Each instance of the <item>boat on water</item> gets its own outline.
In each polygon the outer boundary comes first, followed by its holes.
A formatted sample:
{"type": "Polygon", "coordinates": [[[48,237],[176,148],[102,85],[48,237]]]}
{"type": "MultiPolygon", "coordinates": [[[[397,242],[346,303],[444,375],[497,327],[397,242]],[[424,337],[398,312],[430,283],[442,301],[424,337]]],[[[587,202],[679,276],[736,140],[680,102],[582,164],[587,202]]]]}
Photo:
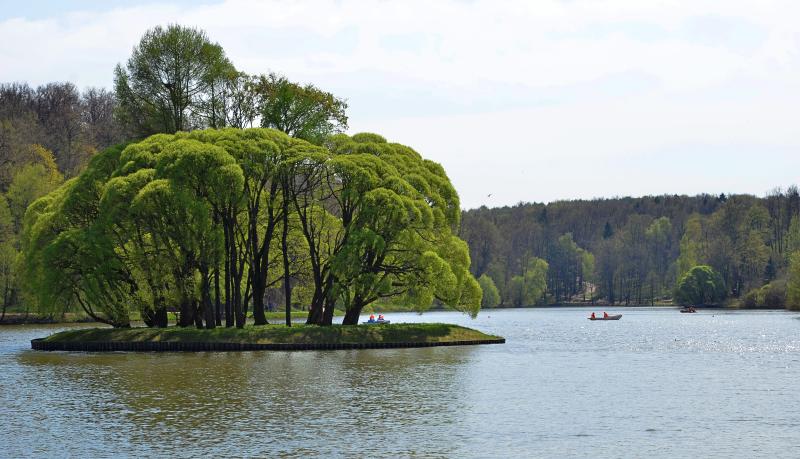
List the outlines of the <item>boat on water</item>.
{"type": "Polygon", "coordinates": [[[366,321],[362,321],[362,324],[389,324],[390,322],[390,320],[379,319],[379,320],[366,321]]]}
{"type": "Polygon", "coordinates": [[[695,308],[690,306],[691,307],[688,307],[680,309],[680,312],[683,313],[695,313],[697,312],[695,308]]]}
{"type": "Polygon", "coordinates": [[[587,319],[592,320],[596,320],[600,321],[605,320],[619,320],[622,316],[622,314],[618,314],[614,315],[610,315],[603,317],[590,317],[587,319]]]}

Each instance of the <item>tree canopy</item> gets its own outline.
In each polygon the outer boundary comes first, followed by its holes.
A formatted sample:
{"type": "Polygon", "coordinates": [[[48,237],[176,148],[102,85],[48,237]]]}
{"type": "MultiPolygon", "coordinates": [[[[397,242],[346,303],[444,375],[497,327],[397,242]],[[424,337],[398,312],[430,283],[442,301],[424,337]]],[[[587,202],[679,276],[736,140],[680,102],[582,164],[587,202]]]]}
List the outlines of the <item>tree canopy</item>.
{"type": "Polygon", "coordinates": [[[723,281],[720,275],[709,266],[700,265],[702,266],[695,266],[682,276],[677,285],[675,294],[675,298],[680,304],[689,305],[705,305],[717,303],[725,298],[725,289],[723,281]]]}
{"type": "Polygon", "coordinates": [[[436,301],[475,315],[481,304],[481,288],[469,271],[470,261],[467,245],[456,236],[460,215],[458,197],[442,168],[404,145],[389,143],[375,134],[337,135],[322,148],[271,129],[226,129],[155,135],[137,143],[111,148],[95,156],[82,174],[30,206],[24,220],[23,251],[25,284],[42,309],[79,307],[97,319],[118,327],[129,326],[131,308],[137,309],[149,325],[166,326],[166,310],[177,310],[181,326],[215,327],[224,315],[227,325],[244,326],[249,306],[281,277],[311,290],[308,322],[330,325],[335,307],[345,309],[345,324],[356,323],[363,307],[381,298],[402,298],[422,310],[436,301]],[[274,261],[283,226],[289,232],[294,269],[281,271],[274,261]]]}
{"type": "Polygon", "coordinates": [[[118,114],[127,123],[133,126],[141,136],[161,132],[171,133],[190,129],[195,126],[211,125],[217,127],[218,100],[219,80],[236,78],[236,72],[220,45],[210,41],[203,30],[172,24],[165,27],[157,26],[147,31],[133,50],[125,66],[117,65],[114,74],[115,90],[120,102],[118,114]]]}
{"type": "Polygon", "coordinates": [[[252,94],[261,120],[261,126],[278,129],[294,137],[318,144],[333,134],[341,132],[347,128],[347,102],[310,84],[304,86],[291,82],[287,78],[273,73],[252,78],[249,89],[252,94]]]}

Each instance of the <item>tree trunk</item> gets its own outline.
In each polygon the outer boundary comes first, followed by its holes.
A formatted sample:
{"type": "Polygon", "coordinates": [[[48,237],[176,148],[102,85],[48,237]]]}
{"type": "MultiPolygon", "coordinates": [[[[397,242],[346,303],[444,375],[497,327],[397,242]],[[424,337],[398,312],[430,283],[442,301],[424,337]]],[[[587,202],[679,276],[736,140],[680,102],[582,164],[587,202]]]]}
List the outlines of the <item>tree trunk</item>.
{"type": "MultiPolygon", "coordinates": [[[[325,304],[325,308],[323,313],[322,324],[324,326],[328,326],[332,325],[332,321],[334,313],[335,305],[335,298],[326,298],[325,304]]],[[[360,308],[359,311],[360,314],[360,308]]]]}
{"type": "Polygon", "coordinates": [[[210,278],[208,266],[204,266],[200,268],[201,276],[201,308],[205,322],[205,328],[210,329],[216,328],[213,308],[211,300],[210,285],[210,278]]]}
{"type": "Polygon", "coordinates": [[[148,310],[144,310],[141,314],[142,321],[144,322],[147,327],[155,327],[155,311],[148,310]]]}
{"type": "MultiPolygon", "coordinates": [[[[251,247],[250,266],[248,276],[251,278],[247,288],[252,288],[253,298],[253,317],[255,325],[264,325],[268,323],[265,315],[264,300],[264,295],[266,283],[266,272],[262,272],[261,267],[261,258],[259,250],[258,234],[257,227],[257,211],[249,211],[250,215],[248,221],[248,230],[251,247]]],[[[265,234],[265,243],[268,236],[265,234]]],[[[268,254],[263,255],[268,257],[268,254]]]]}
{"type": "Polygon", "coordinates": [[[167,310],[165,306],[158,306],[155,311],[154,322],[154,326],[158,328],[164,328],[168,327],[168,317],[167,310]]]}
{"type": "Polygon", "coordinates": [[[323,316],[324,304],[324,297],[322,293],[322,289],[321,282],[315,282],[315,289],[309,309],[308,319],[306,323],[309,324],[321,325],[323,316]]]}
{"type": "Polygon", "coordinates": [[[194,313],[195,307],[192,301],[187,299],[183,299],[179,307],[178,327],[186,327],[190,326],[195,322],[194,313]]]}
{"type": "Polygon", "coordinates": [[[361,310],[356,308],[351,308],[346,311],[342,324],[345,325],[357,325],[360,317],[361,310]]]}
{"type": "Polygon", "coordinates": [[[199,329],[204,329],[203,316],[201,306],[196,300],[192,300],[191,304],[193,309],[195,327],[199,329]]]}
{"type": "Polygon", "coordinates": [[[0,314],[0,322],[2,322],[3,321],[6,314],[7,307],[10,301],[10,297],[8,285],[7,284],[4,288],[3,299],[2,311],[0,314]]]}
{"type": "Polygon", "coordinates": [[[266,280],[261,274],[256,272],[252,278],[253,300],[253,317],[255,325],[264,325],[268,323],[265,313],[264,300],[264,296],[266,280]]]}
{"type": "Polygon", "coordinates": [[[222,326],[221,319],[221,300],[220,293],[219,272],[218,265],[215,269],[214,278],[215,300],[215,322],[216,326],[222,326]]]}
{"type": "Polygon", "coordinates": [[[231,231],[228,225],[227,220],[223,220],[223,224],[225,243],[225,266],[224,270],[225,284],[225,327],[234,327],[234,320],[232,304],[232,282],[231,269],[232,271],[231,253],[233,249],[232,244],[232,238],[231,231]]]}
{"type": "Polygon", "coordinates": [[[287,327],[291,327],[291,294],[290,271],[288,253],[288,202],[286,194],[286,189],[284,186],[283,213],[283,224],[281,242],[282,255],[283,259],[284,281],[285,309],[285,322],[287,327]]]}

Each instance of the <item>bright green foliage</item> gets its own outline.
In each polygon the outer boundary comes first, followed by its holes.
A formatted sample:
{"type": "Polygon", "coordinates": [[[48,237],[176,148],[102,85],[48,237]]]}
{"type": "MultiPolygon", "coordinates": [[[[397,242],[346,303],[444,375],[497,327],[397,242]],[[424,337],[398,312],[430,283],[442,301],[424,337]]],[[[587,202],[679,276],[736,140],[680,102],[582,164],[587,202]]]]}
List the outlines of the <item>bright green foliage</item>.
{"type": "Polygon", "coordinates": [[[546,261],[542,259],[534,257],[529,262],[526,270],[523,276],[516,276],[512,277],[509,288],[510,293],[509,298],[511,305],[516,307],[523,306],[527,306],[539,304],[543,299],[544,294],[547,290],[547,283],[548,265],[546,261]]]}
{"type": "Polygon", "coordinates": [[[725,298],[726,294],[724,283],[720,275],[709,266],[701,265],[692,268],[680,279],[676,287],[675,298],[680,304],[691,305],[704,305],[717,303],[725,298]]]}
{"type": "Polygon", "coordinates": [[[526,304],[525,299],[524,279],[523,276],[518,275],[512,277],[507,288],[507,303],[515,307],[519,307],[526,304]]]}
{"type": "Polygon", "coordinates": [[[701,251],[700,244],[702,232],[701,220],[699,215],[694,215],[687,220],[684,234],[680,241],[680,255],[677,261],[678,269],[678,279],[682,278],[684,274],[688,272],[692,267],[697,266],[700,261],[701,255],[701,251]]]}
{"type": "Polygon", "coordinates": [[[524,286],[526,304],[537,304],[542,300],[543,296],[547,289],[546,278],[547,280],[548,264],[545,260],[538,258],[534,258],[529,261],[529,264],[524,276],[524,286]]]}
{"type": "Polygon", "coordinates": [[[92,316],[117,327],[129,326],[129,312],[135,308],[149,325],[166,326],[167,309],[177,310],[180,324],[213,327],[220,322],[219,304],[224,301],[226,325],[244,326],[247,309],[283,272],[274,263],[283,255],[279,250],[283,208],[288,209],[288,251],[292,259],[289,275],[310,298],[309,322],[329,325],[335,303],[347,309],[345,324],[357,319],[362,307],[380,298],[398,297],[424,311],[435,300],[473,315],[480,309],[481,287],[469,272],[470,260],[467,245],[455,235],[460,216],[458,197],[442,168],[407,147],[387,143],[377,135],[335,136],[325,149],[270,129],[223,129],[156,135],[128,146],[109,149],[95,156],[84,173],[35,203],[26,212],[23,240],[25,285],[41,312],[60,312],[78,306],[92,316]]]}
{"type": "Polygon", "coordinates": [[[53,154],[48,150],[36,144],[23,148],[25,161],[12,169],[12,179],[5,196],[0,195],[0,304],[4,313],[5,309],[13,303],[17,303],[18,291],[17,282],[18,278],[16,262],[20,243],[20,234],[26,209],[33,202],[38,198],[48,193],[59,185],[63,179],[59,172],[53,154]]]}
{"type": "Polygon", "coordinates": [[[794,251],[789,258],[789,262],[788,275],[786,289],[786,303],[787,308],[795,310],[800,309],[800,251],[794,251]]]}
{"type": "Polygon", "coordinates": [[[295,202],[310,250],[318,299],[312,302],[312,307],[327,300],[327,318],[331,317],[330,301],[335,298],[348,310],[343,323],[355,323],[362,308],[380,298],[400,297],[399,301],[416,305],[419,310],[427,309],[434,299],[475,316],[480,307],[481,293],[478,283],[469,272],[470,259],[467,245],[454,234],[461,218],[458,197],[440,165],[423,159],[418,153],[405,146],[389,143],[375,134],[359,134],[352,137],[337,135],[328,141],[332,157],[326,161],[320,158],[302,163],[303,182],[318,184],[302,193],[295,192],[295,202]],[[320,195],[333,197],[325,209],[309,212],[321,200],[312,198],[320,195]],[[314,223],[331,221],[323,216],[328,212],[342,216],[329,224],[314,223]],[[321,239],[325,241],[326,253],[314,253],[321,239]]]}
{"type": "Polygon", "coordinates": [[[500,302],[500,294],[494,282],[491,277],[484,273],[478,278],[478,282],[481,288],[483,294],[481,302],[481,308],[491,308],[497,306],[500,302]]]}
{"type": "Polygon", "coordinates": [[[48,193],[58,186],[63,179],[56,169],[49,169],[45,164],[39,163],[29,163],[22,166],[13,173],[13,177],[7,193],[7,200],[13,217],[15,232],[19,232],[25,211],[32,202],[38,198],[48,193]]]}
{"type": "Polygon", "coordinates": [[[590,252],[585,250],[581,252],[581,257],[580,261],[581,265],[582,280],[585,282],[592,282],[594,278],[595,264],[595,256],[590,252]]]}

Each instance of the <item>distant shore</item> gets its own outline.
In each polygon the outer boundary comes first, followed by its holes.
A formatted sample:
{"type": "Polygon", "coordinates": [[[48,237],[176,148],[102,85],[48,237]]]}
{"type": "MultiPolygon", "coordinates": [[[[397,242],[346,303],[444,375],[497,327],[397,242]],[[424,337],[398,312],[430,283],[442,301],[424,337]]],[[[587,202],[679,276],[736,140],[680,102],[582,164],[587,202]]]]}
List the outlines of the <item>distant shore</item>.
{"type": "MultiPolygon", "coordinates": [[[[3,321],[0,321],[0,325],[53,324],[88,323],[95,323],[92,319],[84,315],[72,313],[68,313],[61,317],[42,316],[37,314],[7,313],[3,321]]],[[[678,309],[684,306],[671,304],[639,305],[627,305],[591,304],[579,303],[563,303],[559,304],[512,307],[498,307],[481,309],[484,313],[496,310],[538,309],[578,308],[602,310],[609,309],[642,308],[667,309],[678,309]]],[[[411,308],[404,306],[394,308],[389,305],[382,305],[373,308],[365,309],[364,313],[386,314],[416,312],[411,308]]],[[[784,308],[754,308],[736,307],[724,305],[695,306],[699,310],[787,310],[784,308]]],[[[285,311],[272,311],[265,313],[268,321],[274,324],[284,324],[285,316],[285,311]]],[[[297,321],[305,319],[307,311],[295,309],[292,313],[293,320],[297,321]]],[[[426,312],[445,311],[448,309],[433,308],[426,312]]],[[[342,316],[342,312],[336,311],[336,316],[342,316]]],[[[171,321],[175,320],[170,316],[171,321]]]]}

